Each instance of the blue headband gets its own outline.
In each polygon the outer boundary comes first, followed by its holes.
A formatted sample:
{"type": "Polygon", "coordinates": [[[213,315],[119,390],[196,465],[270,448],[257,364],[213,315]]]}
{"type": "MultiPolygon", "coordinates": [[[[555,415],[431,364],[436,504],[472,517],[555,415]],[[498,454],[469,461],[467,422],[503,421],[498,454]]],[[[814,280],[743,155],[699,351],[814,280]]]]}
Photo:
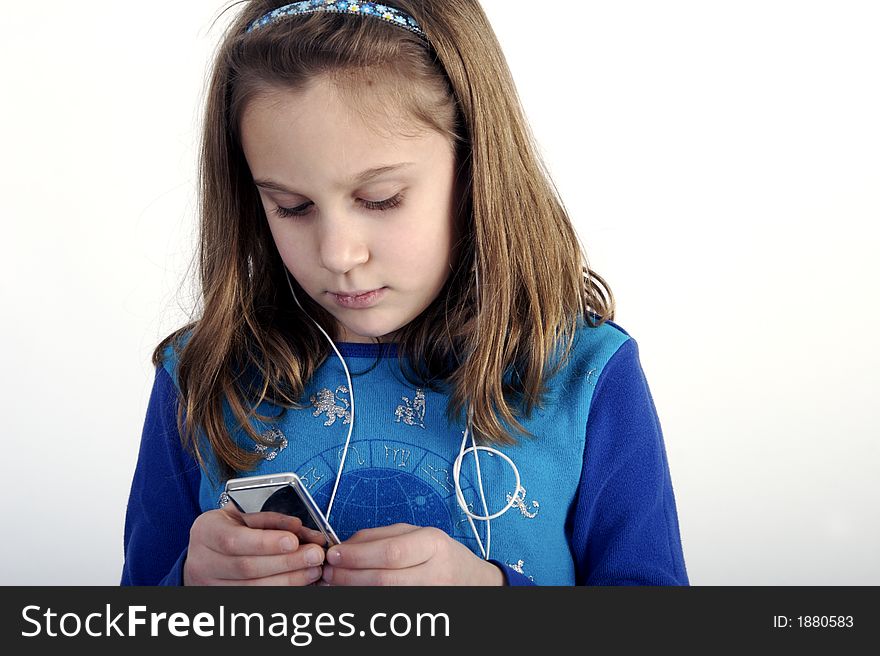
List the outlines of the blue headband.
{"type": "Polygon", "coordinates": [[[317,12],[325,12],[354,15],[369,16],[380,19],[408,30],[427,40],[427,36],[415,19],[401,10],[378,3],[372,2],[366,2],[326,0],[306,0],[299,2],[295,2],[276,9],[253,21],[247,28],[248,32],[273,24],[288,16],[307,14],[317,12]]]}

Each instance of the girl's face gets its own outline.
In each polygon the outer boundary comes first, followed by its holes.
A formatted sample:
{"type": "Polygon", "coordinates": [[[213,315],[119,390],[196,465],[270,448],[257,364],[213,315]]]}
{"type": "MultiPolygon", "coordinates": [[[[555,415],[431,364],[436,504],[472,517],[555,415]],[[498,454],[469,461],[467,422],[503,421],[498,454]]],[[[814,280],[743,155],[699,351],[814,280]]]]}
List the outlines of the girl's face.
{"type": "MultiPolygon", "coordinates": [[[[273,239],[287,269],[311,298],[336,317],[339,341],[366,342],[377,336],[393,342],[393,333],[417,317],[436,298],[451,272],[455,227],[455,153],[451,140],[431,130],[416,136],[380,136],[347,107],[337,88],[321,77],[301,91],[277,90],[257,97],[249,103],[241,118],[242,147],[263,204],[273,239]],[[382,290],[371,298],[340,298],[335,294],[382,290]]],[[[399,118],[376,116],[380,129],[399,118]]]]}

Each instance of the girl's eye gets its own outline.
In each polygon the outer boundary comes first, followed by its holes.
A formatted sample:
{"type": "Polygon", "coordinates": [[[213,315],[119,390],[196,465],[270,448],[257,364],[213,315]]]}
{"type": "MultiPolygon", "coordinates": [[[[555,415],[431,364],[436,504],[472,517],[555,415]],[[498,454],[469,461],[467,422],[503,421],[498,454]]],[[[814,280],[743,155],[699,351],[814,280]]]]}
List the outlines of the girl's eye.
{"type": "MultiPolygon", "coordinates": [[[[398,207],[401,203],[403,199],[402,194],[399,193],[394,196],[386,200],[374,202],[362,200],[363,206],[370,210],[381,211],[389,210],[398,207]]],[[[282,218],[288,218],[306,216],[310,202],[293,208],[277,207],[272,211],[282,218]]]]}

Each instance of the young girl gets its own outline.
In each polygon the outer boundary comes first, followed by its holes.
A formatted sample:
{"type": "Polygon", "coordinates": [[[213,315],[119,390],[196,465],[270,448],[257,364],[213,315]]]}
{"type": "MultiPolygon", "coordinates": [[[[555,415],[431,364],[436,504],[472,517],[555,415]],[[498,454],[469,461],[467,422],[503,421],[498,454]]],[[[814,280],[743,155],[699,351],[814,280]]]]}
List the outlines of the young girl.
{"type": "Polygon", "coordinates": [[[688,585],[674,498],[661,430],[633,338],[612,322],[614,303],[605,281],[589,269],[577,236],[535,152],[502,51],[477,0],[396,0],[382,4],[317,0],[291,3],[247,1],[218,50],[207,100],[200,177],[200,317],[162,340],[152,356],[157,369],[126,516],[123,584],[415,585],[688,585]],[[343,542],[326,551],[298,519],[271,512],[242,514],[223,496],[224,483],[232,477],[296,471],[343,542]]]}

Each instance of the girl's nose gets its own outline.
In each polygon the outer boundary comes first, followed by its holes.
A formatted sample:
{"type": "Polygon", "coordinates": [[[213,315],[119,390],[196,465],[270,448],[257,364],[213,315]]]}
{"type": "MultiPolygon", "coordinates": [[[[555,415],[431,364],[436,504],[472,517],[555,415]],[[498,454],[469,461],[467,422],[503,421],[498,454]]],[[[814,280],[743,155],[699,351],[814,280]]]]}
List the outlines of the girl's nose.
{"type": "Polygon", "coordinates": [[[353,220],[338,216],[331,218],[322,217],[322,224],[319,234],[319,254],[321,265],[331,272],[342,274],[346,273],[357,266],[366,262],[369,258],[369,249],[365,237],[355,226],[353,220]]]}

